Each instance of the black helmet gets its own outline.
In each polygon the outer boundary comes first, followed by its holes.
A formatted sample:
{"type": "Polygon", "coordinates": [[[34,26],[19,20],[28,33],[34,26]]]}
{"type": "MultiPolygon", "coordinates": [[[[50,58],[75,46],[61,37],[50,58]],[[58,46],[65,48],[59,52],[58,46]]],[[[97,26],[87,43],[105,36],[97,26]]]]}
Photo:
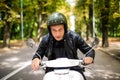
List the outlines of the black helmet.
{"type": "Polygon", "coordinates": [[[61,13],[53,13],[53,15],[52,13],[48,19],[47,26],[47,27],[51,35],[50,25],[51,26],[61,24],[63,24],[64,25],[65,33],[67,32],[67,26],[68,28],[67,23],[67,21],[65,16],[61,13]]]}

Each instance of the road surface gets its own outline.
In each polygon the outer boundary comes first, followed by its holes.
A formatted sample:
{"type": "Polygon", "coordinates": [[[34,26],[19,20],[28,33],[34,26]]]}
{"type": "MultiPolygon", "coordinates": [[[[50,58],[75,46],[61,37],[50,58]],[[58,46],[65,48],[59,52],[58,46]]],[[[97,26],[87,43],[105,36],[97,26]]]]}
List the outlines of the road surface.
{"type": "MultiPolygon", "coordinates": [[[[11,50],[3,53],[1,54],[0,55],[0,80],[42,80],[44,74],[44,70],[41,69],[37,71],[32,71],[31,68],[31,61],[32,57],[35,52],[36,48],[32,49],[28,48],[24,48],[16,50],[11,50]]],[[[98,49],[96,49],[96,55],[94,64],[90,65],[89,66],[90,69],[88,69],[86,68],[85,74],[88,80],[120,80],[120,61],[110,56],[109,55],[102,52],[98,49]]]]}

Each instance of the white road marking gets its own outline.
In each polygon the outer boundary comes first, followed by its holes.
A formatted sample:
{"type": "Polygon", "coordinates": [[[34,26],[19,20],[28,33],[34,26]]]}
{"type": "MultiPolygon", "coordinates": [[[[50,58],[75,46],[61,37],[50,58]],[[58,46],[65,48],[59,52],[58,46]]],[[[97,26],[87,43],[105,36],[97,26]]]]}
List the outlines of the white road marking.
{"type": "Polygon", "coordinates": [[[1,80],[6,80],[14,75],[25,68],[31,64],[31,61],[26,61],[28,62],[25,62],[23,66],[13,71],[4,77],[0,79],[1,80]]]}

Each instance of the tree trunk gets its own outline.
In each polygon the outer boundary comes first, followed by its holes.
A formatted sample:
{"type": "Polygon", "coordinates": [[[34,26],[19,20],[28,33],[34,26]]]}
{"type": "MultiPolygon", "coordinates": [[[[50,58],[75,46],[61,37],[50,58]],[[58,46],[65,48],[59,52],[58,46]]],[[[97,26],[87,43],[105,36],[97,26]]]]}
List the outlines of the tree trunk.
{"type": "Polygon", "coordinates": [[[39,19],[38,25],[39,23],[38,30],[38,37],[37,35],[38,42],[43,34],[43,30],[44,30],[42,26],[45,22],[46,20],[46,14],[40,14],[39,19]]]}
{"type": "Polygon", "coordinates": [[[6,21],[6,25],[4,27],[4,33],[3,42],[3,46],[6,47],[10,48],[10,23],[6,21]]]}
{"type": "Polygon", "coordinates": [[[102,25],[102,47],[109,47],[108,36],[108,26],[107,28],[109,17],[109,0],[105,0],[104,5],[104,6],[101,11],[102,25]]]}
{"type": "Polygon", "coordinates": [[[89,5],[89,27],[88,25],[89,29],[89,33],[92,38],[93,36],[93,19],[92,21],[93,15],[93,10],[92,6],[94,5],[89,5]]]}
{"type": "Polygon", "coordinates": [[[89,39],[89,26],[86,19],[86,16],[84,16],[84,18],[86,25],[86,41],[90,40],[89,39]]]}
{"type": "Polygon", "coordinates": [[[90,40],[89,39],[89,26],[87,24],[86,31],[86,41],[90,40]]]}
{"type": "Polygon", "coordinates": [[[42,1],[44,2],[39,1],[40,6],[39,4],[40,9],[38,10],[42,11],[37,15],[39,15],[38,24],[38,33],[37,40],[39,41],[43,33],[43,29],[42,25],[46,22],[46,16],[47,18],[46,11],[46,7],[45,6],[47,2],[46,0],[42,1]],[[43,3],[44,3],[44,4],[43,5],[43,3]]]}
{"type": "Polygon", "coordinates": [[[102,28],[102,47],[109,47],[108,36],[108,31],[107,27],[103,25],[102,28]]]}
{"type": "Polygon", "coordinates": [[[86,21],[86,26],[87,24],[86,29],[86,39],[88,42],[90,35],[92,38],[93,30],[93,23],[92,19],[93,15],[93,10],[91,6],[93,5],[89,5],[89,22],[87,22],[86,19],[86,17],[84,17],[85,22],[86,21]]]}
{"type": "MultiPolygon", "coordinates": [[[[3,47],[7,47],[10,48],[10,22],[8,20],[10,16],[9,9],[7,7],[3,13],[3,18],[5,22],[4,28],[3,41],[3,47]]],[[[8,5],[7,6],[11,7],[11,1],[7,0],[3,1],[6,2],[4,3],[8,5]]]]}

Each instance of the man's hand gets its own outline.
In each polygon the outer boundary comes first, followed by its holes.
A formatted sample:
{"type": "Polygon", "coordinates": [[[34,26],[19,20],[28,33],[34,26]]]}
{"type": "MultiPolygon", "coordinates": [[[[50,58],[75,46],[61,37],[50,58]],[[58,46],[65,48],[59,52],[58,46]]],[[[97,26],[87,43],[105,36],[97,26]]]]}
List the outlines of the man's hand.
{"type": "Polygon", "coordinates": [[[84,60],[84,64],[87,65],[92,63],[93,62],[93,58],[91,57],[85,57],[84,60]]]}
{"type": "Polygon", "coordinates": [[[41,60],[37,58],[36,58],[32,60],[32,64],[31,65],[33,71],[34,69],[34,71],[39,69],[39,65],[41,62],[41,60]]]}

